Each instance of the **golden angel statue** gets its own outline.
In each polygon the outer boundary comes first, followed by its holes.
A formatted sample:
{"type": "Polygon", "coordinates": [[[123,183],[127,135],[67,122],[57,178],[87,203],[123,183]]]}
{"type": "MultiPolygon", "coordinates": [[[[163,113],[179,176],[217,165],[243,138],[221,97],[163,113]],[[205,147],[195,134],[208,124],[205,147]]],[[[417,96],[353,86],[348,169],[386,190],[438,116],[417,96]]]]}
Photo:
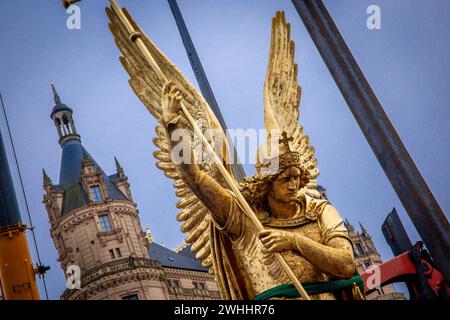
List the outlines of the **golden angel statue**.
{"type": "Polygon", "coordinates": [[[319,173],[313,149],[298,122],[301,90],[297,82],[297,66],[294,61],[294,43],[290,39],[290,26],[285,20],[284,13],[278,11],[273,19],[268,68],[264,88],[264,119],[268,140],[258,151],[255,175],[242,181],[234,193],[216,165],[212,165],[200,144],[193,142],[189,144],[189,151],[195,161],[191,163],[175,161],[173,151],[178,139],[170,139],[177,130],[187,130],[195,137],[194,130],[204,133],[213,128],[217,134],[206,138],[213,145],[215,139],[224,139],[222,128],[205,100],[197,90],[144,33],[126,9],[122,9],[112,0],[111,5],[106,10],[115,41],[122,54],[120,60],[130,77],[129,83],[136,94],[158,122],[154,142],[159,149],[154,154],[158,161],[156,165],[171,179],[179,197],[177,220],[183,222],[181,230],[187,234],[185,240],[196,254],[196,258],[215,275],[223,299],[299,298],[299,294],[291,284],[291,280],[275,255],[280,254],[296,279],[304,285],[313,300],[362,298],[357,280],[352,244],[339,212],[326,200],[321,199],[316,180],[319,173]],[[257,216],[257,224],[248,214],[240,199],[244,199],[257,216]]]}

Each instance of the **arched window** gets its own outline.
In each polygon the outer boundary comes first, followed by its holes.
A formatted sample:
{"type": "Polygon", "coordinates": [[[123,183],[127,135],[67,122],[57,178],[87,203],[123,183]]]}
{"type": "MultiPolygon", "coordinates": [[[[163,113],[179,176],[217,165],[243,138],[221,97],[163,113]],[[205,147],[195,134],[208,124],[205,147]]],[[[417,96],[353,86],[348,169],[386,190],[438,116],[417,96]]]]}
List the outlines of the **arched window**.
{"type": "Polygon", "coordinates": [[[92,196],[93,201],[95,202],[99,202],[103,201],[103,197],[99,186],[97,185],[93,186],[91,186],[90,189],[92,196]]]}
{"type": "MultiPolygon", "coordinates": [[[[99,214],[100,230],[103,232],[111,232],[112,230],[112,228],[111,221],[108,214],[106,213],[102,213],[104,214],[99,214]]],[[[114,255],[114,252],[113,253],[114,255]]]]}
{"type": "Polygon", "coordinates": [[[63,115],[62,120],[64,125],[64,129],[66,132],[66,134],[70,134],[72,133],[71,130],[68,117],[66,116],[68,115],[63,115]]]}
{"type": "Polygon", "coordinates": [[[357,256],[361,256],[364,255],[364,252],[360,243],[356,243],[356,247],[355,248],[356,254],[357,256]]]}

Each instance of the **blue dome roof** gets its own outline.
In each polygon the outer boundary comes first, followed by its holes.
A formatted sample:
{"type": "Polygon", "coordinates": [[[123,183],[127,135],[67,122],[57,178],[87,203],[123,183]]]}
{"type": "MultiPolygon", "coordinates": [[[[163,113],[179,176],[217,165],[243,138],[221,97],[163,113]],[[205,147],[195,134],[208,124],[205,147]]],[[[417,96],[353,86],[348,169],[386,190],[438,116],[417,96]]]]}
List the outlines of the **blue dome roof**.
{"type": "MultiPolygon", "coordinates": [[[[64,195],[63,200],[61,214],[64,215],[89,203],[89,198],[81,183],[80,178],[83,166],[82,164],[85,156],[92,161],[95,170],[101,174],[109,199],[116,200],[128,200],[126,196],[119,190],[115,184],[118,181],[115,175],[107,176],[101,168],[83,146],[81,143],[80,138],[73,126],[63,135],[59,132],[62,151],[60,173],[58,189],[64,191],[64,195]]],[[[51,85],[54,96],[55,104],[51,114],[52,120],[56,112],[66,111],[72,114],[73,110],[62,102],[53,84],[51,85]]]]}
{"type": "Polygon", "coordinates": [[[62,103],[58,103],[60,104],[56,104],[52,110],[52,112],[50,116],[52,118],[54,114],[60,111],[68,111],[72,113],[73,113],[73,110],[69,107],[66,105],[62,103]]]}
{"type": "Polygon", "coordinates": [[[87,195],[80,181],[80,176],[82,169],[82,163],[84,155],[86,155],[93,162],[95,169],[101,172],[110,199],[119,200],[128,200],[125,196],[115,185],[109,176],[106,175],[101,168],[78,140],[72,140],[64,144],[62,151],[60,174],[59,184],[64,193],[62,209],[62,216],[89,203],[87,195]]]}

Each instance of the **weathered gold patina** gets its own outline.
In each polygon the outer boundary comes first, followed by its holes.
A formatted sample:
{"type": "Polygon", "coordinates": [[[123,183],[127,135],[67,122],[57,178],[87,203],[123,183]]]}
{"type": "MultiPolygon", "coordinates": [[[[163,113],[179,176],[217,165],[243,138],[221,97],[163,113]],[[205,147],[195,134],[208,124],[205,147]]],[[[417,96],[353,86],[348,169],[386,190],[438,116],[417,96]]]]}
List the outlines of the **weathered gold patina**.
{"type": "MultiPolygon", "coordinates": [[[[257,172],[253,177],[244,179],[239,190],[262,224],[264,229],[251,218],[237,195],[230,190],[217,166],[204,151],[201,143],[196,142],[192,123],[186,116],[194,118],[198,126],[211,145],[219,141],[227,145],[222,129],[207,103],[194,87],[155,45],[149,39],[125,9],[120,12],[113,2],[112,9],[107,9],[111,30],[123,55],[120,60],[130,76],[130,84],[137,95],[160,124],[156,128],[157,137],[154,141],[159,150],[153,153],[158,160],[157,167],[164,170],[166,176],[175,180],[176,194],[181,198],[176,205],[181,210],[176,219],[184,222],[181,228],[196,255],[216,276],[222,297],[226,299],[250,299],[260,293],[282,284],[291,282],[279,259],[275,259],[274,253],[280,253],[299,282],[325,282],[331,279],[349,278],[355,274],[352,245],[339,213],[327,200],[321,198],[317,188],[316,179],[319,173],[313,149],[298,122],[301,90],[297,82],[297,66],[294,62],[294,43],[290,39],[290,27],[281,11],[272,20],[272,34],[268,67],[264,89],[264,121],[268,136],[267,143],[260,147],[257,158],[257,172]],[[188,145],[193,163],[174,161],[173,149],[177,148],[178,139],[170,139],[177,130],[189,130],[194,140],[188,145]],[[206,135],[209,129],[215,129],[216,135],[206,135]]],[[[315,299],[335,299],[334,293],[323,293],[311,297],[315,299]]],[[[221,156],[226,161],[226,154],[221,156]]]]}

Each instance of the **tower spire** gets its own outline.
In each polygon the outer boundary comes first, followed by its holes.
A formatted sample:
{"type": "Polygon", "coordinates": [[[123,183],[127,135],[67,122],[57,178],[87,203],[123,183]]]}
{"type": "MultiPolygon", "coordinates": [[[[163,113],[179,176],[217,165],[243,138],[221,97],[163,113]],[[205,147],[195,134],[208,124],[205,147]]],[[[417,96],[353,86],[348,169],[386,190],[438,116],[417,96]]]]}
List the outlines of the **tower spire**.
{"type": "Polygon", "coordinates": [[[352,224],[346,219],[344,220],[344,224],[348,231],[354,231],[354,228],[352,224]]]}
{"type": "Polygon", "coordinates": [[[54,82],[51,82],[51,87],[53,92],[54,98],[54,100],[56,105],[61,104],[61,101],[59,96],[53,83],[54,82]]]}
{"type": "Polygon", "coordinates": [[[116,168],[118,171],[122,169],[122,168],[116,156],[114,156],[114,157],[116,168]]]}
{"type": "Polygon", "coordinates": [[[120,178],[123,178],[124,176],[124,172],[122,167],[121,166],[121,165],[115,155],[114,158],[116,167],[116,171],[120,178]]]}
{"type": "Polygon", "coordinates": [[[52,186],[52,181],[48,175],[47,174],[45,170],[46,169],[42,169],[43,179],[43,186],[44,190],[48,193],[50,190],[52,186]]]}
{"type": "Polygon", "coordinates": [[[359,223],[361,230],[362,234],[366,236],[368,235],[367,231],[364,226],[363,226],[361,222],[359,222],[359,223]]]}
{"type": "Polygon", "coordinates": [[[63,146],[67,142],[71,140],[76,140],[80,141],[80,137],[77,132],[73,119],[73,110],[69,107],[61,102],[60,98],[53,83],[51,83],[52,90],[55,104],[50,115],[51,119],[53,120],[58,134],[59,140],[60,145],[63,146]]]}
{"type": "Polygon", "coordinates": [[[44,183],[49,182],[51,183],[52,182],[48,175],[47,174],[45,170],[46,169],[42,169],[44,183]]]}

